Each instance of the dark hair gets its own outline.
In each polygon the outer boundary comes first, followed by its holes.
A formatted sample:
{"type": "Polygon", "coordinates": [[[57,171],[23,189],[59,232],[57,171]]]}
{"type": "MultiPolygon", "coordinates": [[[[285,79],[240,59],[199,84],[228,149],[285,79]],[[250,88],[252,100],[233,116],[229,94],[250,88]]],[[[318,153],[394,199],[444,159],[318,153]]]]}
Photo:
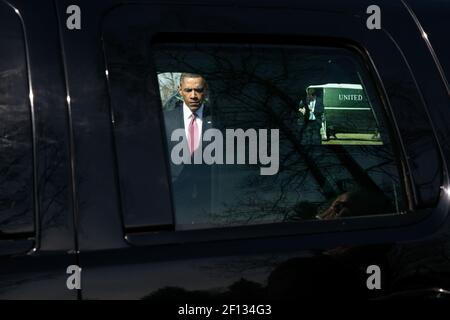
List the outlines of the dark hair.
{"type": "Polygon", "coordinates": [[[186,78],[200,78],[204,79],[205,83],[206,82],[205,78],[202,75],[193,73],[182,73],[180,77],[180,85],[181,85],[185,77],[186,78]]]}
{"type": "Polygon", "coordinates": [[[316,90],[313,88],[308,88],[307,92],[308,94],[313,96],[317,96],[316,90]]]}

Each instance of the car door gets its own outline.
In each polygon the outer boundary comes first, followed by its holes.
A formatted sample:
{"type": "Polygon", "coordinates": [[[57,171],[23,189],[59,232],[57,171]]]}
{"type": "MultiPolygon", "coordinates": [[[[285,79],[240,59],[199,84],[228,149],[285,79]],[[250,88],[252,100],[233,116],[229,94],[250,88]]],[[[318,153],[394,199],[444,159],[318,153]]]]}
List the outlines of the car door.
{"type": "Polygon", "coordinates": [[[445,133],[446,127],[437,125],[449,116],[431,111],[431,105],[449,103],[434,60],[404,3],[382,3],[382,29],[370,29],[367,22],[369,2],[279,4],[246,2],[238,4],[225,2],[182,4],[128,3],[109,1],[100,3],[78,2],[81,13],[81,30],[64,29],[65,8],[71,4],[62,0],[58,5],[70,95],[71,119],[74,135],[75,188],[77,192],[77,235],[82,273],[82,298],[88,299],[247,298],[270,298],[335,295],[340,292],[359,297],[381,296],[402,288],[395,280],[397,271],[411,262],[408,258],[398,265],[389,260],[398,243],[420,239],[435,232],[447,220],[448,200],[441,191],[446,184],[446,155],[437,138],[445,133]],[[256,167],[219,166],[196,176],[207,177],[209,203],[193,194],[205,206],[188,213],[189,201],[179,197],[183,192],[174,185],[170,161],[172,154],[168,149],[164,97],[174,97],[179,79],[170,77],[182,73],[204,73],[212,87],[207,102],[215,109],[214,124],[224,130],[238,123],[244,129],[279,130],[282,141],[291,141],[292,153],[302,162],[283,169],[283,180],[264,180],[252,175],[256,167]],[[336,80],[344,82],[362,82],[382,128],[380,141],[351,136],[352,146],[343,138],[334,146],[301,140],[295,130],[307,122],[298,115],[298,102],[307,85],[336,80]],[[315,214],[327,209],[337,212],[349,202],[341,197],[349,185],[363,185],[394,204],[390,209],[380,207],[376,197],[358,196],[361,204],[356,213],[341,219],[316,219],[315,214]],[[381,286],[367,287],[368,271],[372,265],[380,266],[385,275],[381,286]],[[201,214],[203,208],[221,208],[213,218],[201,214]],[[260,100],[264,101],[255,109],[244,109],[260,100]],[[171,82],[172,92],[163,92],[163,86],[171,82]],[[372,160],[383,153],[385,162],[372,160]],[[306,180],[299,180],[301,170],[305,170],[306,180]],[[242,193],[247,196],[242,203],[236,201],[242,193]],[[284,83],[281,91],[274,81],[284,83]],[[187,216],[189,223],[180,223],[187,216]]]}
{"type": "Polygon", "coordinates": [[[0,299],[77,299],[77,290],[69,290],[67,279],[71,274],[67,273],[68,266],[77,264],[70,178],[70,163],[69,134],[67,118],[66,94],[56,16],[52,1],[41,1],[37,4],[24,1],[0,1],[1,26],[1,108],[1,159],[0,264],[0,299]]]}

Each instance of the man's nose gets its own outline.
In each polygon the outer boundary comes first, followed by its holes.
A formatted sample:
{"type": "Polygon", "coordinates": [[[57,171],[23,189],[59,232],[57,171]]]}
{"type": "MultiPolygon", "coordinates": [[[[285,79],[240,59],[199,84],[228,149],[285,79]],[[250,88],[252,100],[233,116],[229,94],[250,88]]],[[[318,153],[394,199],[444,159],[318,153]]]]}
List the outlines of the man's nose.
{"type": "Polygon", "coordinates": [[[195,91],[191,91],[190,96],[188,96],[192,99],[197,98],[197,93],[195,91]]]}

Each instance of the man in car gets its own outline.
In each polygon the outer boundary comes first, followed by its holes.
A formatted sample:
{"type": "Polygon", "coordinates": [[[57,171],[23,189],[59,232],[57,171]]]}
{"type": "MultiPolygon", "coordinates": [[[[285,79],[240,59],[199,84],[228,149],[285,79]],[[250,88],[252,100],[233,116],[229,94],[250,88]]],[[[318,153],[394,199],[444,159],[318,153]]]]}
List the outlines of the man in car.
{"type": "Polygon", "coordinates": [[[190,73],[181,73],[180,81],[178,92],[182,99],[175,104],[175,108],[164,112],[164,117],[172,182],[176,213],[176,224],[181,227],[187,224],[191,225],[197,221],[201,221],[202,217],[210,210],[210,191],[211,187],[210,182],[211,173],[210,166],[203,164],[194,164],[194,154],[197,152],[202,152],[202,138],[203,134],[207,129],[212,128],[212,122],[210,114],[209,106],[205,103],[206,99],[208,86],[206,80],[202,75],[190,73]],[[171,159],[173,147],[181,142],[179,140],[175,141],[171,140],[172,133],[178,129],[183,129],[182,143],[186,143],[184,150],[188,150],[190,159],[190,163],[185,163],[177,164],[171,159]]]}

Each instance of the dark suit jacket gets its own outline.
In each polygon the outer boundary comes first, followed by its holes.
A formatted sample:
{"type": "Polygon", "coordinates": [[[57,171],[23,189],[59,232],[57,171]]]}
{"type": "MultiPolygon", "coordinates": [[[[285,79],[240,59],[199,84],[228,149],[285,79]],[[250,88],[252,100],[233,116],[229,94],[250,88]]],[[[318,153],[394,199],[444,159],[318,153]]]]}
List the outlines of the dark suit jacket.
{"type": "Polygon", "coordinates": [[[321,145],[321,139],[320,130],[323,118],[322,117],[324,112],[323,97],[316,97],[316,101],[314,111],[314,115],[316,120],[309,120],[310,115],[310,111],[308,105],[311,100],[307,99],[305,104],[300,106],[306,109],[305,115],[299,115],[299,118],[297,119],[298,129],[298,135],[299,139],[303,145],[321,145]]]}
{"type": "MultiPolygon", "coordinates": [[[[184,129],[183,106],[183,102],[179,101],[176,105],[174,109],[164,112],[164,119],[165,125],[168,150],[169,157],[174,146],[181,142],[178,141],[171,141],[171,135],[174,130],[179,129],[184,129]]],[[[211,115],[210,112],[210,108],[204,103],[203,112],[202,124],[202,128],[201,139],[204,133],[207,129],[213,128],[211,115]]],[[[185,165],[182,164],[178,165],[173,164],[171,160],[169,159],[171,168],[172,181],[176,180],[183,170],[185,165]]],[[[184,141],[187,141],[187,138],[184,134],[184,141]]],[[[203,144],[203,148],[205,147],[203,144]]]]}
{"type": "MultiPolygon", "coordinates": [[[[316,120],[320,120],[324,112],[323,98],[319,96],[315,98],[317,99],[316,100],[314,109],[314,113],[316,120]]],[[[306,111],[305,115],[307,121],[309,118],[309,114],[310,112],[308,107],[306,107],[307,113],[306,111]]],[[[307,99],[307,106],[310,104],[308,103],[312,100],[307,99]]]]}
{"type": "MultiPolygon", "coordinates": [[[[172,187],[176,213],[175,216],[177,228],[183,228],[183,226],[188,226],[192,227],[192,224],[203,222],[209,218],[206,213],[210,213],[211,199],[211,166],[204,164],[186,164],[174,165],[170,158],[172,148],[180,142],[178,141],[172,142],[170,139],[172,132],[176,129],[183,129],[184,134],[183,102],[179,102],[174,109],[164,112],[166,134],[172,181],[172,187]]],[[[204,105],[202,123],[202,136],[206,130],[213,127],[210,111],[206,104],[204,105]]],[[[186,136],[184,136],[185,141],[187,142],[186,136]]],[[[206,146],[202,145],[203,149],[206,146]]]]}

